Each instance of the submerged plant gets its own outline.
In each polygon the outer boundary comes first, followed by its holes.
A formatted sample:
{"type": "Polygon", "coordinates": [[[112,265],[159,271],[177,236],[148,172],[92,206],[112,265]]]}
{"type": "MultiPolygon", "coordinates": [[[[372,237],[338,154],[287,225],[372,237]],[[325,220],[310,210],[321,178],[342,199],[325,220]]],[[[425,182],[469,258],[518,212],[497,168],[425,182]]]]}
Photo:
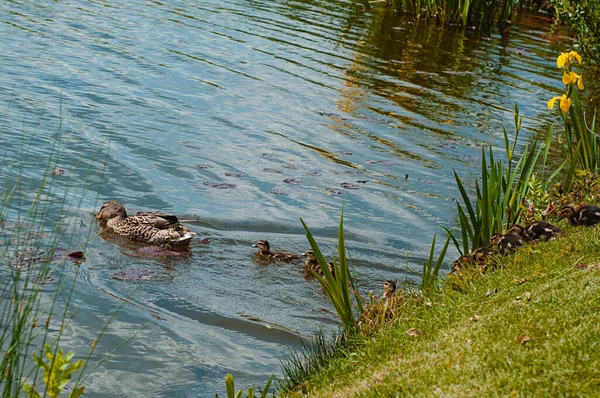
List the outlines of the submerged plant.
{"type": "MultiPolygon", "coordinates": [[[[45,391],[50,398],[55,398],[59,396],[62,391],[70,381],[72,373],[80,370],[84,363],[83,359],[72,363],[74,353],[70,350],[65,357],[62,349],[59,348],[55,356],[49,344],[44,344],[44,355],[49,362],[45,362],[35,351],[33,354],[34,362],[37,367],[43,370],[43,380],[45,384],[45,391]]],[[[40,398],[42,395],[34,388],[36,387],[24,382],[23,388],[26,394],[32,398],[40,398]]],[[[78,398],[84,393],[84,386],[73,389],[68,396],[70,398],[78,398]]]]}

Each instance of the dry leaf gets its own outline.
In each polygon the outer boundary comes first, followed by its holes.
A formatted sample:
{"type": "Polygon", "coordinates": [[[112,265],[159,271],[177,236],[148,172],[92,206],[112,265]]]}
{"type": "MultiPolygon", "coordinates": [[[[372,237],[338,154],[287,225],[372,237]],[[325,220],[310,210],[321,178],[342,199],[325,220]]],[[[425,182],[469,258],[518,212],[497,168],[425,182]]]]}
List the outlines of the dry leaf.
{"type": "Polygon", "coordinates": [[[530,337],[524,333],[517,338],[517,342],[520,342],[518,343],[523,344],[530,341],[530,337]]]}
{"type": "Polygon", "coordinates": [[[412,328],[407,331],[408,335],[413,337],[420,336],[422,333],[422,331],[415,328],[412,328]]]}
{"type": "Polygon", "coordinates": [[[479,321],[481,318],[478,314],[474,314],[471,318],[469,318],[470,321],[475,322],[479,321]]]}

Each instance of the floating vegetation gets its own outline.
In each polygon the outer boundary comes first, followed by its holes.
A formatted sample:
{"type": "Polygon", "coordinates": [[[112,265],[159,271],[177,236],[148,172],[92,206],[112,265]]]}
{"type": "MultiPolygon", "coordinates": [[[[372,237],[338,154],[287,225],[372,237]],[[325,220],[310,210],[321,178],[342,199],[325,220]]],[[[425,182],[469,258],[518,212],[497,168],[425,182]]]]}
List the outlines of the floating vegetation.
{"type": "Polygon", "coordinates": [[[287,178],[283,180],[284,183],[289,184],[296,185],[301,183],[301,179],[295,178],[287,178]]]}
{"type": "Polygon", "coordinates": [[[313,170],[315,171],[310,171],[306,172],[306,175],[311,176],[320,176],[323,174],[319,171],[313,170]]]}
{"type": "Polygon", "coordinates": [[[390,165],[394,165],[397,163],[393,161],[381,160],[366,160],[365,163],[371,165],[375,164],[390,165]]]}
{"type": "Polygon", "coordinates": [[[418,178],[418,181],[423,183],[426,184],[435,184],[436,182],[436,181],[428,179],[420,178],[418,178]]]}
{"type": "Polygon", "coordinates": [[[339,155],[348,156],[352,156],[353,154],[352,152],[348,151],[335,151],[334,154],[339,155]]]}
{"type": "Polygon", "coordinates": [[[344,191],[336,188],[327,188],[326,187],[325,192],[331,194],[336,194],[341,195],[345,192],[344,191]]]}
{"type": "Polygon", "coordinates": [[[31,282],[35,284],[40,285],[51,284],[56,282],[56,279],[52,277],[33,277],[35,278],[31,278],[31,282]]]}
{"type": "Polygon", "coordinates": [[[278,156],[276,154],[272,153],[262,153],[263,158],[264,157],[271,158],[277,158],[278,156]]]}
{"type": "Polygon", "coordinates": [[[52,175],[56,175],[63,176],[65,172],[65,170],[61,168],[55,168],[49,173],[52,175]]]}
{"type": "Polygon", "coordinates": [[[263,172],[279,174],[283,174],[283,171],[277,169],[271,168],[265,168],[264,167],[263,172]]]}
{"type": "Polygon", "coordinates": [[[139,269],[133,269],[129,270],[122,271],[112,275],[112,279],[123,281],[139,281],[166,280],[168,276],[158,274],[155,270],[139,269]]]}
{"type": "Polygon", "coordinates": [[[226,176],[232,177],[241,178],[245,176],[245,174],[232,172],[226,172],[225,175],[226,176]]]}
{"type": "Polygon", "coordinates": [[[299,167],[295,165],[291,164],[286,164],[288,165],[282,165],[283,168],[295,170],[299,169],[299,167]]]}
{"type": "Polygon", "coordinates": [[[237,187],[237,185],[236,184],[226,183],[221,183],[209,181],[207,181],[203,183],[205,185],[212,188],[221,189],[232,189],[237,187]]]}
{"type": "Polygon", "coordinates": [[[359,189],[363,188],[361,186],[349,183],[343,183],[339,186],[345,189],[351,189],[357,190],[355,189],[359,189]]]}
{"type": "Polygon", "coordinates": [[[214,167],[213,165],[203,164],[202,165],[198,165],[198,168],[203,169],[210,169],[214,167]]]}
{"type": "Polygon", "coordinates": [[[269,193],[275,195],[283,195],[287,193],[282,189],[276,188],[274,188],[269,191],[269,193]]]}

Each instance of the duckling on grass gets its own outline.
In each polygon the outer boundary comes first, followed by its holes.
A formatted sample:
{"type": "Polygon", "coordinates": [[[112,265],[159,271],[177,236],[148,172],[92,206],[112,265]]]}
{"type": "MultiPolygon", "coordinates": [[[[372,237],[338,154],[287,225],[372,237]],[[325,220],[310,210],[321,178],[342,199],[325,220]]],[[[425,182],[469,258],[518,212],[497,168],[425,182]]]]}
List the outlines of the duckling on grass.
{"type": "Polygon", "coordinates": [[[576,208],[572,206],[564,206],[561,210],[557,221],[560,221],[562,219],[567,219],[571,225],[576,226],[582,226],[580,225],[591,226],[600,223],[600,207],[595,206],[591,205],[582,205],[576,208]]]}
{"type": "Polygon", "coordinates": [[[180,224],[176,216],[160,212],[140,212],[133,216],[128,216],[125,207],[118,201],[111,200],[103,203],[96,218],[102,221],[106,220],[106,226],[112,229],[116,234],[132,240],[152,244],[182,247],[188,246],[195,233],[180,224]]]}
{"type": "Polygon", "coordinates": [[[516,250],[524,245],[524,241],[520,236],[513,233],[508,233],[501,236],[498,241],[497,246],[500,254],[506,254],[512,252],[516,250]]]}
{"type": "Polygon", "coordinates": [[[539,220],[538,221],[534,221],[528,224],[524,227],[518,224],[511,227],[508,231],[508,233],[512,233],[521,237],[525,241],[532,242],[543,241],[560,238],[565,234],[562,230],[547,222],[539,220]]]}
{"type": "Polygon", "coordinates": [[[288,262],[300,259],[301,256],[291,253],[280,251],[271,251],[270,248],[269,242],[265,240],[260,240],[255,243],[252,247],[256,247],[260,250],[256,254],[262,259],[273,262],[288,262]]]}
{"type": "Polygon", "coordinates": [[[381,286],[383,287],[384,291],[382,298],[387,299],[392,299],[394,294],[396,291],[397,287],[397,283],[391,280],[386,280],[381,286]]]}

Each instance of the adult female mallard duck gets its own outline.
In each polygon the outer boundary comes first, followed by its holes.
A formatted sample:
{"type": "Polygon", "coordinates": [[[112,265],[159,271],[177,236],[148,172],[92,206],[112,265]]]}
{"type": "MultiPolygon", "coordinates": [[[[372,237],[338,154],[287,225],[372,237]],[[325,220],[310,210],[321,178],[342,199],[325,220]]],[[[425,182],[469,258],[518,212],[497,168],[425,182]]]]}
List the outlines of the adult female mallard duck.
{"type": "Polygon", "coordinates": [[[517,224],[510,228],[507,232],[519,235],[523,240],[531,242],[543,241],[553,239],[558,239],[564,235],[563,231],[550,223],[539,220],[538,221],[534,221],[524,226],[517,224]]]}
{"type": "Polygon", "coordinates": [[[291,253],[280,251],[271,251],[270,248],[269,242],[265,240],[260,240],[251,246],[256,247],[260,250],[257,253],[259,257],[265,260],[276,262],[288,262],[300,259],[301,256],[291,253]]]}
{"type": "MultiPolygon", "coordinates": [[[[316,273],[322,277],[324,276],[323,271],[313,250],[309,249],[304,255],[307,256],[305,263],[304,270],[307,274],[312,276],[312,272],[316,273]]],[[[334,278],[335,280],[335,271],[332,263],[328,263],[329,270],[334,278]]]]}
{"type": "Polygon", "coordinates": [[[558,221],[562,219],[568,219],[569,223],[574,226],[578,226],[582,225],[589,226],[594,225],[600,223],[600,207],[595,206],[591,205],[582,205],[576,208],[572,206],[566,206],[561,209],[559,216],[558,221]]]}
{"type": "Polygon", "coordinates": [[[174,246],[187,246],[195,234],[185,227],[180,225],[176,216],[160,212],[139,212],[132,216],[128,216],[125,207],[117,201],[111,200],[103,203],[96,218],[103,221],[106,220],[106,226],[110,228],[117,234],[129,239],[150,244],[174,246]]]}

